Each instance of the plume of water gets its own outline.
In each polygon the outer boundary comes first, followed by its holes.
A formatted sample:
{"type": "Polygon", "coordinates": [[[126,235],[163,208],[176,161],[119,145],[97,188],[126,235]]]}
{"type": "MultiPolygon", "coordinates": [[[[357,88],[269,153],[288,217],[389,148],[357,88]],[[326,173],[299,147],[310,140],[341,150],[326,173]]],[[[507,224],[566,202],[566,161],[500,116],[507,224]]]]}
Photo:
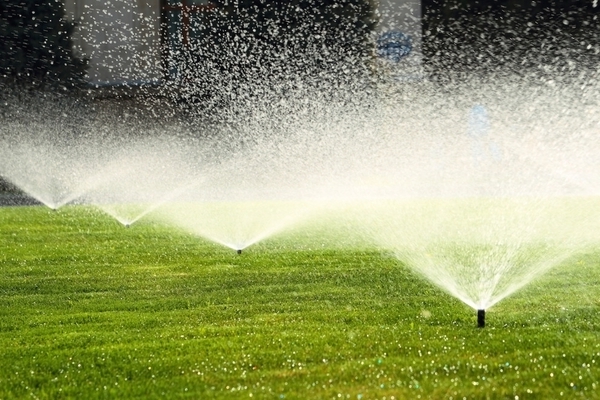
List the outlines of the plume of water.
{"type": "MultiPolygon", "coordinates": [[[[360,153],[350,150],[356,146],[352,141],[365,135],[361,121],[365,116],[354,115],[351,123],[341,120],[342,109],[334,116],[296,120],[284,119],[282,124],[273,124],[274,115],[257,112],[248,122],[249,136],[235,148],[229,149],[227,157],[222,157],[219,163],[213,164],[201,183],[182,194],[177,201],[166,205],[159,211],[160,219],[176,225],[186,230],[235,249],[241,249],[298,224],[310,217],[320,201],[335,196],[346,196],[357,188],[352,183],[355,175],[348,170],[358,172],[360,163],[350,158],[360,153]]],[[[287,101],[284,108],[290,109],[315,106],[287,101]]],[[[288,114],[282,113],[276,116],[285,119],[288,114]]],[[[325,112],[333,113],[333,106],[325,112]]]]}
{"type": "MultiPolygon", "coordinates": [[[[595,194],[597,159],[594,155],[597,145],[590,137],[590,131],[599,132],[598,119],[591,118],[586,102],[597,99],[587,97],[583,102],[569,86],[542,89],[528,81],[519,81],[519,93],[508,100],[502,97],[503,92],[516,84],[513,80],[496,84],[479,86],[478,98],[486,96],[487,106],[479,105],[454,108],[454,115],[445,109],[442,116],[425,111],[434,121],[421,121],[420,144],[434,144],[435,150],[428,154],[408,155],[405,172],[422,180],[421,185],[397,173],[396,184],[406,190],[404,198],[376,204],[370,203],[359,211],[364,217],[363,230],[379,245],[390,250],[400,260],[473,308],[486,309],[519,289],[552,267],[598,243],[599,202],[595,194]],[[573,103],[568,112],[557,112],[564,97],[573,103]],[[445,121],[438,131],[430,127],[441,119],[445,121]]],[[[464,104],[465,97],[458,96],[454,100],[464,104]]],[[[397,137],[397,146],[403,146],[403,138],[397,137]]]]}
{"type": "Polygon", "coordinates": [[[201,183],[202,178],[200,165],[206,161],[203,156],[202,148],[192,148],[184,141],[175,141],[171,138],[150,135],[147,139],[132,141],[122,148],[114,150],[109,160],[87,184],[88,189],[83,197],[84,202],[95,205],[127,227],[167,202],[175,200],[178,196],[201,183]]]}
{"type": "Polygon", "coordinates": [[[307,211],[307,205],[288,201],[262,200],[264,201],[230,201],[208,202],[199,201],[186,203],[180,202],[168,204],[159,211],[158,217],[171,223],[187,231],[236,250],[242,250],[250,246],[300,222],[307,211]]]}
{"type": "Polygon", "coordinates": [[[94,174],[100,161],[95,151],[86,143],[72,143],[68,145],[62,144],[58,141],[45,138],[41,135],[33,140],[22,133],[29,129],[47,131],[48,127],[44,125],[33,126],[29,125],[12,124],[11,129],[22,134],[12,135],[5,135],[0,141],[0,174],[29,195],[52,209],[57,209],[80,198],[84,194],[86,189],[83,182],[94,174]]]}
{"type": "MultiPolygon", "coordinates": [[[[274,2],[243,11],[237,2],[224,2],[224,8],[205,15],[194,28],[171,26],[172,30],[190,35],[187,49],[169,40],[166,61],[174,77],[159,90],[159,98],[181,103],[184,122],[131,123],[97,111],[70,136],[60,131],[69,124],[47,120],[43,111],[32,121],[19,120],[1,126],[0,174],[53,209],[72,201],[94,204],[127,226],[155,210],[158,219],[237,250],[305,221],[317,207],[327,211],[341,204],[359,221],[356,229],[432,281],[474,308],[488,308],[579,250],[597,242],[599,172],[597,136],[600,131],[597,62],[590,62],[567,47],[544,41],[533,57],[520,37],[508,40],[503,56],[457,53],[459,68],[424,80],[420,56],[408,67],[402,61],[423,50],[415,33],[395,32],[372,42],[374,23],[368,11],[369,2],[355,2],[355,8],[327,3],[323,12],[339,22],[332,25],[313,23],[322,18],[312,3],[274,2]],[[471,74],[474,60],[481,60],[481,74],[471,74]],[[507,62],[520,58],[527,69],[516,68],[507,62]],[[375,48],[387,60],[374,60],[375,48]]],[[[448,63],[436,48],[427,67],[438,74],[448,63]]],[[[378,10],[385,25],[397,32],[399,17],[378,10]]],[[[489,51],[489,32],[480,32],[472,43],[489,51]]],[[[443,50],[469,44],[456,40],[449,31],[443,50]]],[[[593,35],[588,35],[585,49],[600,54],[593,35]]],[[[406,14],[415,29],[420,23],[418,17],[406,14]]]]}
{"type": "Polygon", "coordinates": [[[476,309],[486,309],[527,284],[550,268],[556,266],[569,257],[597,242],[596,227],[599,222],[600,202],[594,199],[560,198],[509,198],[446,198],[399,202],[368,208],[369,212],[386,222],[370,226],[370,233],[377,243],[391,251],[398,259],[470,306],[476,309]]]}

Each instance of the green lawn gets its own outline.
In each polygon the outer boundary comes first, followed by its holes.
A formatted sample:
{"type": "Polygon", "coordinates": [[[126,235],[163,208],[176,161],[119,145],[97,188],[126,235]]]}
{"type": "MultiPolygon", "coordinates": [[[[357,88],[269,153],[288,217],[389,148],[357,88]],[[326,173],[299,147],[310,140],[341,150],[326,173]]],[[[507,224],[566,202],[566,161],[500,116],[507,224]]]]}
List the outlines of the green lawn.
{"type": "Polygon", "coordinates": [[[487,311],[487,328],[477,329],[475,312],[380,251],[359,245],[345,246],[333,243],[334,233],[320,239],[304,229],[249,247],[240,257],[231,250],[157,224],[142,221],[128,230],[105,215],[84,207],[68,207],[56,212],[40,207],[0,209],[0,398],[188,398],[341,399],[492,398],[509,399],[600,398],[600,252],[575,257],[487,311]]]}

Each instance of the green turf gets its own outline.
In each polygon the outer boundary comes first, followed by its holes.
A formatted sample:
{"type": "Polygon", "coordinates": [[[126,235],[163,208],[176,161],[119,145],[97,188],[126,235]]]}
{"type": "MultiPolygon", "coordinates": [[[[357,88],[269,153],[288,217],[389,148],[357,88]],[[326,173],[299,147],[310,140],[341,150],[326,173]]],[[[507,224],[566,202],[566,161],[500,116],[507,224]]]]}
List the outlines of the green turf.
{"type": "Polygon", "coordinates": [[[340,399],[490,398],[509,399],[600,398],[600,272],[600,252],[575,257],[489,310],[486,329],[477,329],[475,312],[427,282],[380,251],[359,246],[334,246],[327,237],[301,230],[251,247],[239,257],[233,251],[144,220],[127,230],[103,214],[81,207],[69,207],[54,213],[42,207],[0,208],[0,398],[189,398],[340,399]]]}

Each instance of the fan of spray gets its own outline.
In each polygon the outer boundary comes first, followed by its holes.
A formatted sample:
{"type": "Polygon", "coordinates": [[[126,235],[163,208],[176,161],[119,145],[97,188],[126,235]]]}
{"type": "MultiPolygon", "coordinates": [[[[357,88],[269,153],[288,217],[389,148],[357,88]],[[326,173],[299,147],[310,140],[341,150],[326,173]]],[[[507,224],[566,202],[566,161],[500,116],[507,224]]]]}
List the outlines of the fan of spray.
{"type": "Polygon", "coordinates": [[[110,160],[100,169],[83,199],[84,202],[95,205],[127,227],[162,205],[175,199],[186,191],[200,184],[203,178],[203,170],[207,161],[202,147],[192,147],[185,141],[176,141],[171,138],[158,136],[150,134],[147,139],[130,141],[126,146],[113,150],[110,160]]]}
{"type": "MultiPolygon", "coordinates": [[[[344,196],[357,191],[357,187],[353,182],[362,174],[361,167],[365,165],[365,147],[358,144],[366,141],[365,135],[372,130],[365,130],[365,112],[359,114],[357,106],[352,108],[354,114],[349,114],[346,105],[333,115],[314,114],[301,120],[290,121],[286,113],[270,115],[265,123],[255,113],[252,125],[248,124],[248,134],[237,148],[231,149],[213,166],[201,184],[181,195],[178,200],[162,207],[159,213],[161,220],[174,224],[188,231],[238,250],[290,228],[306,220],[327,199],[344,196]],[[273,124],[273,118],[282,118],[281,124],[273,124]]],[[[287,101],[285,107],[308,107],[305,99],[299,104],[293,104],[293,100],[287,101]]],[[[333,114],[333,106],[322,107],[328,113],[333,114]]],[[[317,108],[314,103],[308,106],[317,108]]]]}
{"type": "MultiPolygon", "coordinates": [[[[32,122],[20,121],[1,126],[4,139],[0,151],[0,174],[53,209],[74,200],[95,204],[127,226],[154,210],[160,219],[238,251],[306,220],[316,208],[330,209],[341,203],[350,204],[360,231],[420,273],[473,308],[485,310],[596,240],[599,188],[596,138],[600,128],[597,64],[577,53],[579,44],[569,39],[561,49],[555,37],[545,39],[535,49],[520,37],[508,34],[500,52],[491,51],[489,37],[502,38],[495,18],[496,31],[478,31],[468,23],[455,25],[467,28],[471,41],[461,41],[454,30],[429,30],[431,79],[422,79],[420,38],[413,32],[399,32],[395,15],[383,8],[379,10],[380,25],[366,2],[356,1],[352,8],[331,2],[318,9],[312,2],[267,2],[245,10],[233,1],[197,17],[203,20],[191,27],[172,26],[187,36],[187,46],[167,41],[166,62],[173,78],[158,92],[181,106],[184,123],[116,124],[105,115],[96,114],[94,123],[80,124],[90,131],[76,140],[63,140],[60,126],[40,118],[32,122]],[[21,132],[35,132],[23,139],[21,132]]],[[[586,51],[600,53],[593,35],[583,36],[586,51]]],[[[527,23],[522,31],[533,38],[541,31],[527,23]]],[[[407,15],[406,20],[419,21],[419,15],[407,15]]]]}
{"type": "Polygon", "coordinates": [[[49,207],[55,210],[67,204],[78,200],[86,191],[85,181],[94,175],[100,162],[98,153],[94,147],[82,142],[61,143],[60,138],[53,137],[47,138],[49,127],[44,124],[9,124],[3,128],[13,130],[12,135],[6,135],[0,141],[0,174],[30,196],[49,207]],[[35,132],[39,134],[36,138],[35,132]]]}
{"type": "MultiPolygon", "coordinates": [[[[410,116],[408,125],[419,128],[419,143],[430,146],[431,152],[406,157],[404,175],[395,173],[396,186],[408,189],[400,197],[385,203],[371,203],[355,211],[367,217],[361,219],[364,231],[380,245],[387,248],[403,262],[454,296],[480,312],[480,324],[484,326],[485,310],[529,283],[549,269],[598,242],[597,227],[600,222],[600,201],[596,198],[598,180],[595,174],[597,144],[591,139],[590,131],[600,132],[598,113],[591,113],[589,103],[598,104],[598,99],[569,86],[541,88],[531,81],[520,78],[479,85],[469,92],[466,83],[456,95],[435,99],[428,105],[420,102],[421,112],[431,120],[410,116]],[[485,99],[487,103],[468,106],[469,98],[485,99]],[[572,103],[569,112],[561,112],[565,97],[572,103]],[[455,107],[441,107],[436,103],[451,104],[455,107]],[[507,90],[518,95],[504,97],[507,90]]],[[[397,146],[402,146],[403,138],[399,137],[397,146]]]]}

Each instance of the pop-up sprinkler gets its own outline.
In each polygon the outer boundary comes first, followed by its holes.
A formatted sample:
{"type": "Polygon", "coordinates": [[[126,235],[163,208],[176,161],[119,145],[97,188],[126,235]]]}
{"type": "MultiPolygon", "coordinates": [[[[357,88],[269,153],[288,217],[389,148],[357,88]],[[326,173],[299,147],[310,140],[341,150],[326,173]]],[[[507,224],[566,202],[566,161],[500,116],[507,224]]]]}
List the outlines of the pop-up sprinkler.
{"type": "Polygon", "coordinates": [[[484,328],[485,326],[485,309],[480,309],[478,310],[477,311],[477,324],[479,328],[484,328]]]}
{"type": "Polygon", "coordinates": [[[242,249],[238,249],[237,252],[238,255],[241,255],[242,253],[242,249]]]}

